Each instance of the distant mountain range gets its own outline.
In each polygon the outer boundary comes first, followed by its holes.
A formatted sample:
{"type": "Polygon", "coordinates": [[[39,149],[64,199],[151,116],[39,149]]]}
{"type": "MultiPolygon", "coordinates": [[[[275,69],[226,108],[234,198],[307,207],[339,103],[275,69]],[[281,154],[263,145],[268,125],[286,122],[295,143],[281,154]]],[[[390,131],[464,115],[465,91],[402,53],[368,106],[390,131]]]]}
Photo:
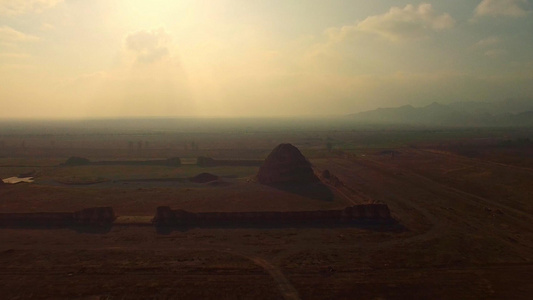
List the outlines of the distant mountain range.
{"type": "Polygon", "coordinates": [[[507,99],[509,100],[494,102],[456,102],[448,104],[433,103],[422,107],[414,107],[410,105],[391,108],[379,108],[375,110],[368,111],[347,115],[358,122],[384,124],[402,124],[425,125],[458,126],[533,126],[533,99],[507,99]]]}

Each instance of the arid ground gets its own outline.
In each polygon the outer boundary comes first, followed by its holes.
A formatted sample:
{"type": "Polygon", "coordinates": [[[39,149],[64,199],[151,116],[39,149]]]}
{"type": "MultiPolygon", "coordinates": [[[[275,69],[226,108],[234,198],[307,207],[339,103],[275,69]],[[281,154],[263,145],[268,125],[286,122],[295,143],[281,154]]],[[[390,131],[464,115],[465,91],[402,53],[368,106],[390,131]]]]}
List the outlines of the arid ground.
{"type": "Polygon", "coordinates": [[[533,173],[531,144],[501,143],[509,136],[499,132],[437,133],[433,139],[427,132],[368,133],[345,131],[319,132],[308,131],[294,133],[228,134],[225,139],[218,134],[199,136],[191,148],[189,134],[169,139],[167,135],[123,136],[5,136],[0,159],[0,177],[5,178],[25,173],[33,173],[36,182],[0,186],[0,212],[72,211],[93,206],[112,206],[119,218],[109,232],[89,233],[66,228],[37,229],[0,228],[0,296],[5,299],[423,299],[530,299],[533,292],[533,173]],[[210,228],[184,228],[160,235],[149,222],[157,207],[162,205],[194,211],[273,211],[337,209],[353,204],[374,202],[386,203],[397,221],[396,225],[319,226],[263,228],[238,227],[210,228]],[[194,165],[195,157],[203,155],[228,159],[264,159],[271,149],[280,142],[292,142],[309,158],[317,175],[327,169],[341,180],[341,185],[328,187],[331,193],[329,198],[264,186],[254,180],[258,167],[233,166],[201,167],[194,165]],[[59,166],[72,154],[92,159],[156,159],[180,156],[185,164],[179,167],[151,166],[59,166]],[[191,183],[187,178],[206,171],[221,177],[217,183],[191,183]],[[494,137],[490,141],[477,139],[488,135],[494,137]],[[178,146],[165,146],[170,139],[178,146]],[[127,142],[135,139],[133,146],[127,142]]]}

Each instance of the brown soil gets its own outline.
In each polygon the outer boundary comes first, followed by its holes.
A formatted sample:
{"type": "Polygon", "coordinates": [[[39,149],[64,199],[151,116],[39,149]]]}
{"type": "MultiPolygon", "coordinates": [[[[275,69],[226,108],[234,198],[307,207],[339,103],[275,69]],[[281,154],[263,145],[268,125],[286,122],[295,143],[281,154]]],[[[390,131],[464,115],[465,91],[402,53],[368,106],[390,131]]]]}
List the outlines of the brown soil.
{"type": "Polygon", "coordinates": [[[67,187],[42,184],[7,186],[0,191],[0,208],[3,212],[26,211],[70,211],[92,206],[112,206],[119,215],[153,215],[156,206],[163,205],[195,211],[312,210],[341,208],[353,201],[358,203],[381,202],[388,205],[392,214],[406,230],[383,227],[314,228],[196,228],[159,235],[152,226],[114,226],[107,234],[89,234],[66,229],[0,229],[0,293],[4,298],[35,299],[53,298],[68,299],[178,298],[183,299],[213,298],[234,299],[423,299],[529,299],[533,290],[533,230],[531,226],[533,219],[533,173],[530,169],[426,149],[401,148],[401,155],[332,156],[311,160],[317,173],[327,169],[343,184],[332,191],[339,197],[329,202],[249,182],[241,178],[234,179],[231,185],[220,187],[204,186],[198,188],[192,183],[177,182],[164,186],[132,183],[128,185],[107,183],[90,187],[67,187]]]}

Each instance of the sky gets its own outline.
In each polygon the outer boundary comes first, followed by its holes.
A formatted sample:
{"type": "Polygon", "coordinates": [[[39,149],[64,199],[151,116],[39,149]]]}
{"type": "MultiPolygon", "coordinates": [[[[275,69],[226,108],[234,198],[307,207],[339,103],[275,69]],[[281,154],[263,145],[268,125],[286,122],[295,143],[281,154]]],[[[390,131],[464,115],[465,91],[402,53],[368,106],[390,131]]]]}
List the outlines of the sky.
{"type": "Polygon", "coordinates": [[[498,101],[510,98],[533,99],[533,0],[449,0],[445,1],[361,0],[151,0],[0,0],[0,118],[81,118],[159,116],[242,117],[273,117],[341,115],[383,107],[464,101],[498,101]]]}

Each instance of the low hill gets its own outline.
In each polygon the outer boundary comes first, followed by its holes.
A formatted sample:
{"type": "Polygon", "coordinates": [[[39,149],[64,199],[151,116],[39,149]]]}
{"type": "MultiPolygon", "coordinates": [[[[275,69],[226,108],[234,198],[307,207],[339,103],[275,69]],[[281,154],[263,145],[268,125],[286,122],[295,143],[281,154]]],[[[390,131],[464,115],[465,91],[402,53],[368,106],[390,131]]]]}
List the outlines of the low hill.
{"type": "Polygon", "coordinates": [[[388,108],[381,108],[349,115],[349,117],[359,122],[381,124],[403,124],[424,125],[447,126],[533,126],[533,101],[523,100],[507,100],[499,102],[458,102],[447,104],[434,103],[421,107],[414,107],[410,105],[388,108]]]}

